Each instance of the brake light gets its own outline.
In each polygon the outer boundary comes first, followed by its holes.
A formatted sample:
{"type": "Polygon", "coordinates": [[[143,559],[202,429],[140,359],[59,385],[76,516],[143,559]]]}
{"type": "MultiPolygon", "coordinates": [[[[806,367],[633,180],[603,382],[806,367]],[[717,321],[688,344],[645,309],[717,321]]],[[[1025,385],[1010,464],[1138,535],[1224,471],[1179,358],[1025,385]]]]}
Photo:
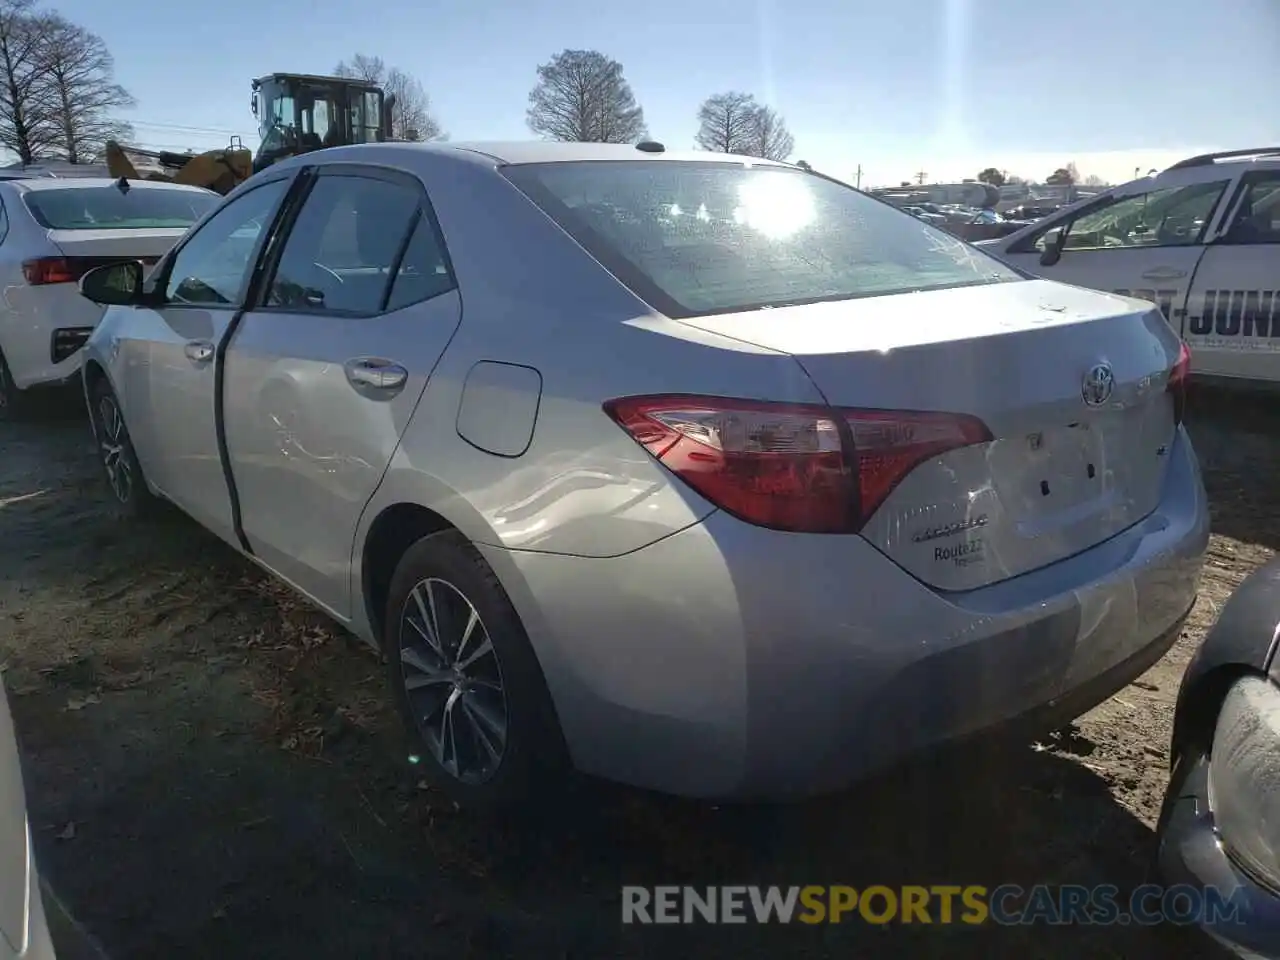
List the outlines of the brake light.
{"type": "Polygon", "coordinates": [[[29,285],[42,285],[72,282],[76,282],[84,271],[76,269],[75,264],[64,258],[41,258],[25,261],[22,266],[25,278],[29,285]]]}
{"type": "Polygon", "coordinates": [[[1185,343],[1181,341],[1178,358],[1171,370],[1167,385],[1167,390],[1173,397],[1175,424],[1182,424],[1185,414],[1187,392],[1190,375],[1191,356],[1189,348],[1185,343]]]}
{"type": "MultiPolygon", "coordinates": [[[[112,263],[120,262],[125,258],[109,257],[51,257],[34,259],[23,262],[23,272],[28,285],[42,285],[77,282],[83,274],[96,267],[112,263]]],[[[140,258],[128,258],[138,260],[147,266],[153,265],[158,261],[159,257],[149,256],[140,258]]]]}
{"type": "Polygon", "coordinates": [[[953,449],[990,440],[992,435],[979,420],[963,415],[909,411],[847,410],[817,405],[800,405],[681,395],[618,398],[604,404],[605,411],[645,449],[697,492],[723,510],[756,525],[795,532],[856,533],[903,478],[922,462],[953,449]]]}
{"type": "Polygon", "coordinates": [[[952,450],[993,440],[990,430],[979,419],[967,415],[931,412],[857,410],[844,412],[845,419],[850,429],[859,481],[861,524],[867,520],[901,481],[920,464],[952,450]]]}

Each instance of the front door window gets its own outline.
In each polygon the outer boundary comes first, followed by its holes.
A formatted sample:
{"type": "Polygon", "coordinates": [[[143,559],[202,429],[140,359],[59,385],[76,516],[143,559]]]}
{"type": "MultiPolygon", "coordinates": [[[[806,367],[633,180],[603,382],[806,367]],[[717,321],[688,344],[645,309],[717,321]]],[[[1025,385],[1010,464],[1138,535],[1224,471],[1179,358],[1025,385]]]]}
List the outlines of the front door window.
{"type": "MultiPolygon", "coordinates": [[[[1151,190],[1142,194],[1123,197],[1083,214],[1068,225],[1064,251],[1182,246],[1198,244],[1229,182],[1222,180],[1186,186],[1151,190]]],[[[1047,233],[1037,239],[1036,250],[1044,250],[1047,233]]]]}
{"type": "Polygon", "coordinates": [[[273,212],[289,186],[289,180],[281,179],[266,183],[236,198],[221,209],[197,230],[175,255],[167,280],[166,299],[173,304],[230,305],[237,303],[249,276],[261,231],[267,227],[273,212]]]}

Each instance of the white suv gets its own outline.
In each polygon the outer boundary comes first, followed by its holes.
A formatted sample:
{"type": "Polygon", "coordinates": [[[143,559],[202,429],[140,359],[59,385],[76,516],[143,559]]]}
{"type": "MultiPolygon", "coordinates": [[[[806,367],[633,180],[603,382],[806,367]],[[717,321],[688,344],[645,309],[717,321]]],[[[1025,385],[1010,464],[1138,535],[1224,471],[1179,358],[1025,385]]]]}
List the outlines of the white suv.
{"type": "Polygon", "coordinates": [[[1183,160],[1158,175],[1137,180],[1075,204],[1009,236],[978,245],[1018,268],[1045,278],[1148,299],[1158,304],[1191,349],[1194,373],[1247,381],[1280,382],[1280,147],[1206,154],[1183,160]]]}

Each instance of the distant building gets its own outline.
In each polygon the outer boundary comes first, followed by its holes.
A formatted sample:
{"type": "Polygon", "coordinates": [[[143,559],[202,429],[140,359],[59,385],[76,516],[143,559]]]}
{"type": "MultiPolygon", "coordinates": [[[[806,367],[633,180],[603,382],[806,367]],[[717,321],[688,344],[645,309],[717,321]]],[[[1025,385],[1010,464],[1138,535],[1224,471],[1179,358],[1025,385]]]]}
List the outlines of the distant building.
{"type": "Polygon", "coordinates": [[[966,181],[958,183],[925,184],[894,188],[883,188],[871,191],[883,199],[896,203],[915,203],[928,202],[942,205],[955,204],[982,208],[995,206],[1000,198],[999,190],[994,186],[976,181],[966,181]]]}

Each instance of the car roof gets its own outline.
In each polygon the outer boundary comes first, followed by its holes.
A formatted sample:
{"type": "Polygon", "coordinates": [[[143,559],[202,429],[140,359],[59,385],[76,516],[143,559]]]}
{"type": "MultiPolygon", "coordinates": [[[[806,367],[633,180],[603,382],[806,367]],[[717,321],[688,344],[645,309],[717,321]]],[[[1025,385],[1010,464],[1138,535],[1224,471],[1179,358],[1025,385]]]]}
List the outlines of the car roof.
{"type": "Polygon", "coordinates": [[[663,160],[703,162],[728,162],[790,167],[792,165],[743,156],[690,150],[653,152],[639,149],[637,145],[541,141],[511,141],[507,142],[464,142],[448,145],[454,148],[482,154],[505,164],[547,163],[585,161],[608,161],[663,160]]]}
{"type": "MultiPolygon", "coordinates": [[[[2,181],[22,191],[39,191],[53,189],[74,189],[112,187],[119,183],[119,178],[91,178],[87,177],[65,178],[15,179],[2,181]]],[[[162,181],[138,180],[128,179],[129,189],[154,189],[209,193],[205,188],[162,181]]]]}
{"type": "Polygon", "coordinates": [[[475,141],[471,142],[447,142],[366,144],[345,148],[334,148],[333,161],[348,160],[362,153],[406,149],[442,154],[498,165],[590,161],[658,161],[713,162],[776,166],[793,170],[793,165],[750,157],[693,150],[652,152],[639,149],[636,145],[545,141],[475,141]]]}
{"type": "Polygon", "coordinates": [[[1262,147],[1223,151],[1201,154],[1187,158],[1172,165],[1167,170],[1221,166],[1250,165],[1258,164],[1267,169],[1280,165],[1280,147],[1262,147]]]}

